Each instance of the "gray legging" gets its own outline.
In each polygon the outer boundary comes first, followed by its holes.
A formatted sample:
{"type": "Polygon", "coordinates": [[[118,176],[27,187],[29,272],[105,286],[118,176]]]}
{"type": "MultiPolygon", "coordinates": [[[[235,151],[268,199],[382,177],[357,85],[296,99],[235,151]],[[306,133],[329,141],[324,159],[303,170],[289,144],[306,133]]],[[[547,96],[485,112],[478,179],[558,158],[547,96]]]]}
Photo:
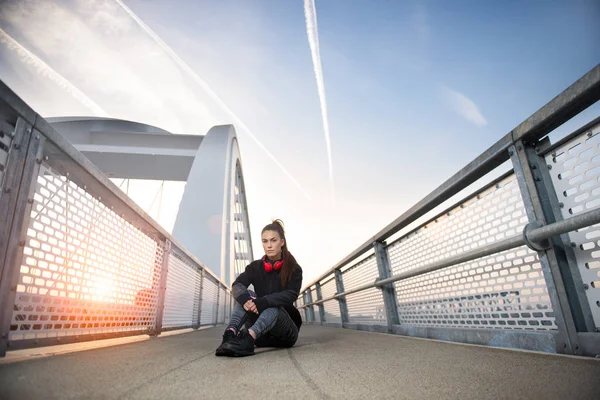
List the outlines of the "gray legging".
{"type": "MultiPolygon", "coordinates": [[[[244,310],[243,306],[236,302],[227,329],[234,328],[237,332],[241,328],[242,324],[248,329],[252,329],[257,338],[255,342],[257,347],[292,347],[298,339],[298,329],[286,310],[282,307],[270,307],[265,309],[258,315],[252,312],[248,312],[244,310]]],[[[250,296],[256,297],[255,292],[249,291],[250,296]]]]}

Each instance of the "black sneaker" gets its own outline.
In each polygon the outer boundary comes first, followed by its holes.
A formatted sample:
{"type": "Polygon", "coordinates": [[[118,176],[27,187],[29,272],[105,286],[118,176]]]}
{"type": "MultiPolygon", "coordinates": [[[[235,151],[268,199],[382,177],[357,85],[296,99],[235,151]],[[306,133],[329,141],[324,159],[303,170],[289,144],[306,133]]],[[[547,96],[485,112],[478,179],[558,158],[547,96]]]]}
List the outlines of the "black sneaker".
{"type": "Polygon", "coordinates": [[[252,337],[247,331],[243,331],[233,340],[228,344],[227,349],[232,352],[229,356],[237,357],[250,356],[255,354],[254,351],[255,340],[252,337]]]}
{"type": "Polygon", "coordinates": [[[222,343],[220,345],[216,350],[215,355],[218,356],[225,356],[232,355],[232,351],[230,350],[230,346],[236,337],[236,335],[232,330],[228,329],[227,329],[223,335],[222,343]]]}

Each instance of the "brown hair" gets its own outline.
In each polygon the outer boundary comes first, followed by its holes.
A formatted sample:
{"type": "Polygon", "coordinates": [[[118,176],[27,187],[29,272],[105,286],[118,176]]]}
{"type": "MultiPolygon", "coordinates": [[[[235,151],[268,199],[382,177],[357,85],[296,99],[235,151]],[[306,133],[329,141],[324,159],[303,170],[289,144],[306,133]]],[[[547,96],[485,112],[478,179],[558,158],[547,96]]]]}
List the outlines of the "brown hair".
{"type": "Polygon", "coordinates": [[[282,257],[283,263],[281,271],[281,282],[283,287],[285,287],[287,283],[291,278],[293,273],[296,269],[298,265],[296,260],[293,255],[289,252],[287,239],[285,237],[285,232],[283,223],[280,219],[276,219],[262,229],[261,234],[267,231],[272,231],[277,232],[280,238],[284,240],[284,244],[282,247],[282,257]]]}

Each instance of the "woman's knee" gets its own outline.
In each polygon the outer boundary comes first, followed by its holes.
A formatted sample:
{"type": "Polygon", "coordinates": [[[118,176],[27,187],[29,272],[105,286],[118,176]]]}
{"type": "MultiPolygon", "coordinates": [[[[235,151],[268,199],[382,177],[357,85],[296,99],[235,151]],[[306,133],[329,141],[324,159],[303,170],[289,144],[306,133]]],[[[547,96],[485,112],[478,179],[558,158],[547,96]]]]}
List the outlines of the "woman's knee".
{"type": "Polygon", "coordinates": [[[278,307],[278,311],[277,315],[278,321],[283,321],[285,320],[291,322],[292,320],[287,311],[282,307],[278,307]]]}

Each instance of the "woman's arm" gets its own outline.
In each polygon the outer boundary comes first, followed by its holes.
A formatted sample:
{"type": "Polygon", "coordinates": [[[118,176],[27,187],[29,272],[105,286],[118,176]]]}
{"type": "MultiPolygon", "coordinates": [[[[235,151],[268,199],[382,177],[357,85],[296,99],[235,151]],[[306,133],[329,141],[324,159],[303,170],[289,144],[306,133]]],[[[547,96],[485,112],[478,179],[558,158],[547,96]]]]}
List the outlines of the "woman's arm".
{"type": "Polygon", "coordinates": [[[253,300],[260,314],[265,309],[269,307],[276,307],[291,304],[298,299],[302,284],[302,270],[300,266],[298,266],[292,275],[286,286],[282,291],[272,293],[253,300]]]}
{"type": "Polygon", "coordinates": [[[232,285],[232,290],[233,296],[236,300],[239,303],[243,306],[248,300],[251,300],[251,297],[248,291],[247,287],[253,283],[253,276],[251,268],[251,264],[246,266],[246,267],[244,272],[239,275],[232,285]]]}

